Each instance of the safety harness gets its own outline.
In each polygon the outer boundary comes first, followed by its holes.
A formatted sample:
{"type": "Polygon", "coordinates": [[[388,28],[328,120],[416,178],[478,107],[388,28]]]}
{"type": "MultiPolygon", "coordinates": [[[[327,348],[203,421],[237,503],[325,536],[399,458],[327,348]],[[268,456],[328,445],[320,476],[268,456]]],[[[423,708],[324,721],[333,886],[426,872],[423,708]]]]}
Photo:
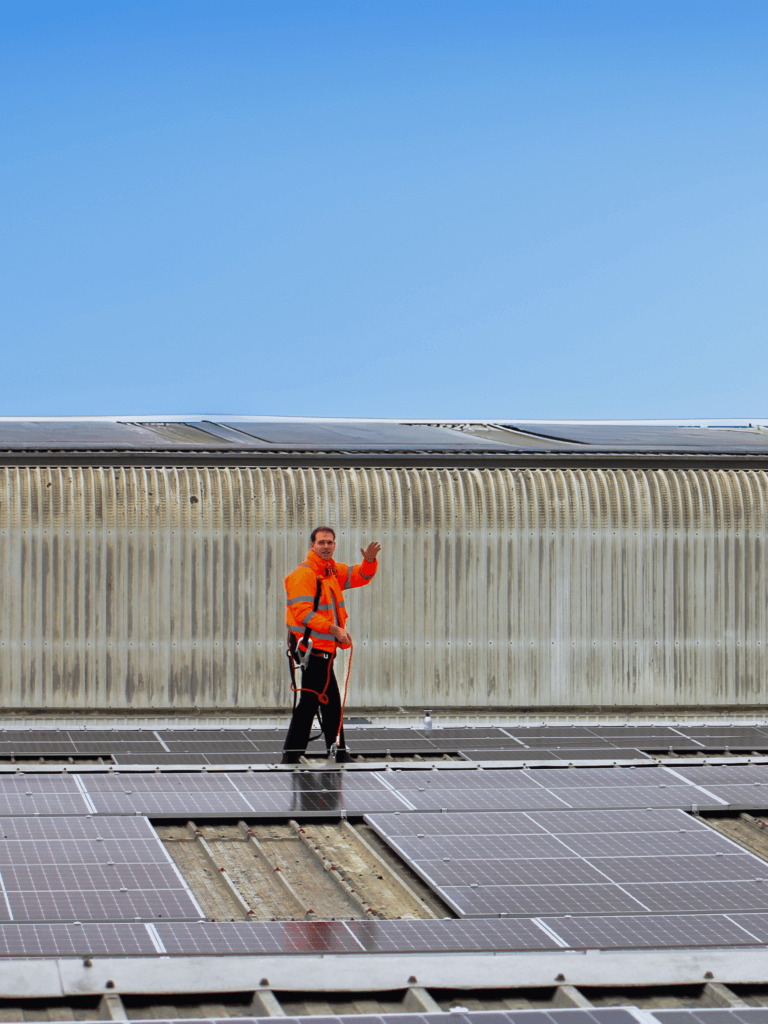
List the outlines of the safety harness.
{"type": "MultiPolygon", "coordinates": [[[[291,678],[291,688],[293,695],[293,707],[295,711],[297,700],[297,694],[303,691],[303,685],[296,686],[296,667],[300,668],[303,682],[304,673],[307,669],[312,651],[313,643],[311,636],[311,628],[308,624],[301,640],[297,641],[295,636],[292,632],[288,632],[287,654],[291,678]]],[[[323,727],[321,707],[328,704],[327,690],[329,686],[334,655],[328,655],[328,668],[325,685],[321,693],[307,688],[309,692],[315,693],[318,698],[317,718],[321,730],[314,736],[309,736],[309,742],[319,738],[323,733],[323,727]]],[[[313,604],[313,613],[317,612],[320,601],[322,589],[322,577],[317,576],[316,581],[316,589],[313,604]]]]}

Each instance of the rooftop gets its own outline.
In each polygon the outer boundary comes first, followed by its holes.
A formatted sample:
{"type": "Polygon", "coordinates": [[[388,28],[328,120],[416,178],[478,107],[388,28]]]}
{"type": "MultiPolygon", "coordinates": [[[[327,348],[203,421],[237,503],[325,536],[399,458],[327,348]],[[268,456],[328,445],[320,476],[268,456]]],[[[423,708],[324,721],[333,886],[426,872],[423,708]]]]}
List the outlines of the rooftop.
{"type": "Polygon", "coordinates": [[[587,420],[420,420],[187,415],[189,416],[0,418],[0,453],[68,452],[183,453],[205,452],[221,455],[329,454],[429,454],[435,456],[465,455],[491,459],[523,454],[586,457],[603,454],[632,455],[768,456],[768,420],[593,421],[587,420]]]}
{"type": "Polygon", "coordinates": [[[768,724],[694,724],[458,726],[430,730],[351,724],[348,741],[360,759],[342,770],[313,755],[296,769],[277,766],[282,728],[116,728],[97,723],[65,730],[23,728],[7,719],[0,735],[0,1010],[3,1020],[253,1018],[280,1015],[377,1024],[449,1020],[473,1024],[554,1024],[624,1024],[761,1024],[768,993],[768,839],[763,832],[768,782],[768,724]],[[709,1021],[707,1006],[726,1010],[709,1021]]]}

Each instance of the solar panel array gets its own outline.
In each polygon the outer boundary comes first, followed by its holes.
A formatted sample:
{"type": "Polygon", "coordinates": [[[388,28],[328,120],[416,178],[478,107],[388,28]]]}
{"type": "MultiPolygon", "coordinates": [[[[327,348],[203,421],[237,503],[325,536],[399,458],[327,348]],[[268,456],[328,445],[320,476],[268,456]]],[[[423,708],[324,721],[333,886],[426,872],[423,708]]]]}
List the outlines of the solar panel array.
{"type": "Polygon", "coordinates": [[[756,913],[727,914],[630,914],[474,919],[300,922],[258,921],[78,921],[47,923],[0,922],[0,957],[143,956],[158,954],[170,956],[293,955],[336,953],[444,953],[554,951],[560,949],[647,949],[753,947],[768,942],[768,915],[756,913]]]}
{"type": "MultiPolygon", "coordinates": [[[[596,1008],[589,1009],[540,1009],[477,1011],[453,1009],[447,1012],[381,1014],[311,1016],[287,1016],[279,1018],[285,1024],[363,1024],[444,1024],[768,1024],[768,1008],[723,1009],[639,1010],[633,1007],[609,1008],[596,1008]]],[[[266,1024],[275,1018],[239,1017],[207,1018],[213,1024],[266,1024]]],[[[145,1019],[145,1024],[164,1024],[174,1018],[145,1019]]]]}
{"type": "Polygon", "coordinates": [[[415,810],[470,811],[494,810],[577,809],[664,807],[724,807],[723,801],[699,788],[692,782],[658,766],[575,769],[550,768],[532,769],[503,769],[460,772],[396,770],[386,773],[386,780],[415,810]]]}
{"type": "MultiPolygon", "coordinates": [[[[738,726],[699,727],[689,726],[561,726],[533,727],[451,727],[426,731],[408,728],[347,727],[348,742],[352,752],[371,757],[404,754],[438,757],[446,753],[474,761],[594,760],[648,759],[649,752],[686,751],[721,751],[727,748],[733,752],[768,751],[768,727],[738,726]]],[[[280,762],[284,729],[199,729],[146,731],[121,729],[32,730],[0,729],[0,758],[112,758],[119,764],[156,765],[199,765],[270,764],[280,762]]],[[[325,746],[320,740],[309,746],[310,753],[322,755],[325,746]]]]}
{"type": "Polygon", "coordinates": [[[0,818],[0,878],[3,886],[0,895],[0,920],[19,922],[159,920],[201,918],[201,911],[148,820],[144,817],[120,818],[70,817],[0,818]]]}
{"type": "MultiPolygon", "coordinates": [[[[284,1024],[364,1024],[439,1024],[768,1024],[768,1008],[726,1009],[637,1010],[633,1007],[609,1008],[595,1008],[588,1009],[542,1009],[477,1011],[452,1009],[446,1012],[414,1013],[398,1013],[309,1016],[285,1016],[280,1018],[284,1024]]],[[[229,1017],[223,1018],[207,1017],[211,1024],[267,1024],[275,1019],[270,1017],[229,1017]]],[[[146,1024],[168,1024],[172,1021],[188,1020],[190,1018],[143,1018],[146,1024]]]]}
{"type": "Polygon", "coordinates": [[[630,815],[621,810],[581,815],[572,823],[567,814],[531,812],[505,816],[505,822],[495,822],[492,815],[450,814],[451,834],[427,834],[435,816],[424,814],[366,816],[366,820],[460,917],[635,914],[642,913],[768,911],[768,863],[681,811],[654,809],[630,815]],[[669,845],[682,837],[690,843],[688,851],[671,854],[669,845]]]}
{"type": "Polygon", "coordinates": [[[700,1009],[658,1010],[652,1011],[652,1016],[662,1024],[768,1024],[768,1008],[756,1007],[747,1008],[726,1008],[715,1010],[700,1009]]]}
{"type": "Polygon", "coordinates": [[[102,814],[133,814],[198,816],[324,814],[341,811],[361,814],[370,809],[387,810],[404,809],[410,805],[382,781],[380,773],[306,772],[271,774],[266,772],[218,773],[185,772],[171,773],[112,773],[82,775],[82,784],[96,811],[102,814]]]}
{"type": "Polygon", "coordinates": [[[648,449],[652,450],[669,449],[710,450],[714,449],[733,450],[760,449],[768,439],[757,430],[740,427],[706,427],[658,424],[600,424],[551,422],[517,423],[514,425],[528,432],[562,441],[574,442],[599,448],[639,450],[648,449]]]}
{"type": "Polygon", "coordinates": [[[275,773],[264,771],[140,771],[30,772],[0,773],[0,815],[138,814],[157,815],[287,815],[298,812],[313,814],[339,810],[360,814],[381,811],[433,811],[580,810],[649,808],[724,809],[730,806],[762,807],[768,794],[768,765],[731,766],[676,769],[653,764],[647,767],[565,768],[505,768],[478,770],[397,769],[384,771],[303,770],[275,773]]]}
{"type": "Polygon", "coordinates": [[[61,419],[6,419],[0,422],[0,449],[13,450],[175,451],[251,449],[257,451],[312,450],[318,451],[499,452],[520,450],[650,452],[661,451],[699,453],[765,453],[768,443],[760,430],[744,426],[704,426],[647,423],[519,422],[506,421],[419,423],[391,420],[310,418],[224,417],[214,421],[199,418],[186,421],[119,422],[105,418],[61,419]]]}
{"type": "MultiPolygon", "coordinates": [[[[768,865],[684,812],[693,806],[723,809],[736,798],[754,809],[768,790],[768,765],[650,766],[597,768],[401,769],[382,771],[155,771],[85,770],[0,773],[0,956],[257,954],[261,953],[478,951],[748,945],[768,943],[768,865]],[[457,921],[207,922],[146,816],[201,818],[315,815],[337,817],[342,812],[367,816],[367,820],[461,917],[457,921]]],[[[491,727],[475,731],[478,742],[498,742],[491,727]]],[[[191,729],[178,743],[193,743],[198,731],[191,729]]],[[[467,729],[439,740],[451,744],[467,729]]],[[[155,738],[167,747],[170,730],[155,738]]],[[[618,729],[604,738],[621,743],[618,729]]],[[[244,729],[236,745],[253,735],[244,729]]]]}

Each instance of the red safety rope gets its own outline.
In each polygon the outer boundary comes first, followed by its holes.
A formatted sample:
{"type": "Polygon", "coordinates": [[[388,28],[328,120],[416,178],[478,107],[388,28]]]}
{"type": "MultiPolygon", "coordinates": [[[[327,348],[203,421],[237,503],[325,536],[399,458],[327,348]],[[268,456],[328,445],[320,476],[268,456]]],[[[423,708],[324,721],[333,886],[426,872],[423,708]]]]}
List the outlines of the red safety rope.
{"type": "Polygon", "coordinates": [[[335,653],[329,656],[326,683],[323,689],[320,693],[309,688],[301,687],[297,687],[292,680],[291,689],[294,693],[300,693],[305,691],[313,693],[317,696],[320,703],[326,705],[330,702],[327,693],[330,681],[330,677],[332,666],[336,656],[335,653]]]}
{"type": "Polygon", "coordinates": [[[340,741],[343,724],[344,715],[347,698],[349,681],[350,677],[353,651],[353,646],[350,642],[348,663],[347,668],[344,688],[344,692],[341,707],[341,711],[338,731],[334,747],[338,748],[340,741]]]}

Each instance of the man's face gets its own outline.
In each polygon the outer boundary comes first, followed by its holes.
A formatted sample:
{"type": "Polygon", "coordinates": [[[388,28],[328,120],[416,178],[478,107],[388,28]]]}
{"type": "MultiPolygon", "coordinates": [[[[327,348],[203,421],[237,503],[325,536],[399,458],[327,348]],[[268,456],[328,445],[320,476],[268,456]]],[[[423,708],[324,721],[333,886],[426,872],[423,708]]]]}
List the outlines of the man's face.
{"type": "Polygon", "coordinates": [[[316,536],[315,540],[312,545],[312,550],[320,557],[325,560],[330,560],[333,556],[335,550],[336,544],[333,534],[327,531],[321,531],[316,536]]]}

